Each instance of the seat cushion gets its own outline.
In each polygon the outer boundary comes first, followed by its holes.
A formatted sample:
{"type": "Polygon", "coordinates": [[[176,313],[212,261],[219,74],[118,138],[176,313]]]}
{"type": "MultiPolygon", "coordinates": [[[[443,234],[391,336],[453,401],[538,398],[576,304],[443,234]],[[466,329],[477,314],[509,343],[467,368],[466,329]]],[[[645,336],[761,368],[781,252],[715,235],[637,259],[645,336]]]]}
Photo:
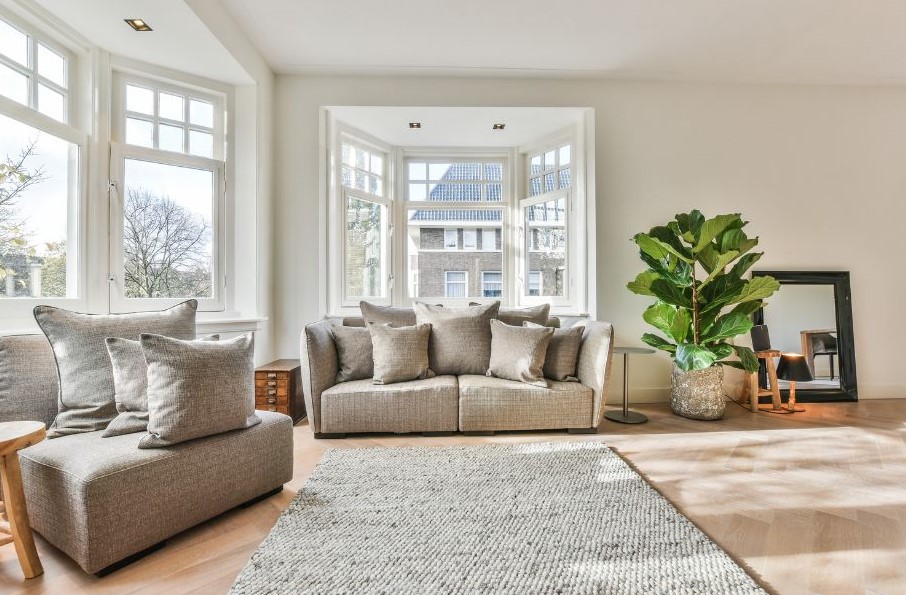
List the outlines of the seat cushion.
{"type": "Polygon", "coordinates": [[[145,434],[133,433],[103,439],[101,432],[81,433],[45,441],[20,451],[20,461],[31,525],[50,542],[71,557],[87,572],[94,572],[281,485],[292,478],[292,421],[288,416],[269,412],[257,412],[263,422],[255,426],[182,443],[171,447],[139,450],[138,442],[145,434]]]}
{"type": "Polygon", "coordinates": [[[458,378],[460,396],[459,425],[460,431],[478,431],[592,428],[593,394],[592,389],[580,383],[551,381],[548,389],[515,381],[476,375],[465,375],[458,378]]]}
{"type": "Polygon", "coordinates": [[[434,378],[384,385],[373,385],[371,379],[347,382],[336,385],[321,393],[321,421],[320,432],[326,433],[387,432],[402,433],[432,431],[457,431],[458,386],[456,376],[439,376],[434,378]]]}

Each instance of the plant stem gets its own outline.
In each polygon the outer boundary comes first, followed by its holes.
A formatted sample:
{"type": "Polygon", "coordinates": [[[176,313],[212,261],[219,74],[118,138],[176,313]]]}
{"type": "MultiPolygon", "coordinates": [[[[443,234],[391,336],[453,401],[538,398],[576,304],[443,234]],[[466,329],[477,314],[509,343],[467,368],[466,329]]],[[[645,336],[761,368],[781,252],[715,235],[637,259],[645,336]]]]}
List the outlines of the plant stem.
{"type": "Polygon", "coordinates": [[[693,340],[694,344],[698,345],[700,341],[699,316],[698,295],[698,287],[695,273],[696,269],[695,262],[692,265],[692,287],[693,291],[692,300],[693,335],[693,340]]]}

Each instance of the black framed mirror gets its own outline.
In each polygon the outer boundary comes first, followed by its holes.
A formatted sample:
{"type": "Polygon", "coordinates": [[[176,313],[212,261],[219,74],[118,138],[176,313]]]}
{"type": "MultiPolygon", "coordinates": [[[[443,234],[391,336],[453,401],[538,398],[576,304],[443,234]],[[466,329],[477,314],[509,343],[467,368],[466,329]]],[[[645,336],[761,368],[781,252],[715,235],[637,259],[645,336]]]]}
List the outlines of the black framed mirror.
{"type": "MultiPolygon", "coordinates": [[[[760,309],[753,314],[754,324],[768,326],[772,348],[784,352],[803,353],[815,379],[811,382],[796,382],[796,395],[799,402],[857,401],[856,367],[850,282],[849,271],[753,271],[752,276],[773,276],[781,285],[780,290],[768,300],[767,308],[760,309]]],[[[779,384],[783,396],[788,397],[788,388],[782,380],[779,384]]]]}

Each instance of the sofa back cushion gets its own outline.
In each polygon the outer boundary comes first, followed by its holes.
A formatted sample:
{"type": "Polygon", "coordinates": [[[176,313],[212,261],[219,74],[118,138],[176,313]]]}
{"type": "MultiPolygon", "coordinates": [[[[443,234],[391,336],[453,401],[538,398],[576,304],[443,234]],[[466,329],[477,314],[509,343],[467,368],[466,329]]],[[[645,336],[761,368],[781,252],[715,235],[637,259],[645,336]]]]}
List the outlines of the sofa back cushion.
{"type": "Polygon", "coordinates": [[[416,324],[416,315],[413,309],[375,305],[361,300],[360,307],[364,321],[364,326],[371,324],[389,324],[394,327],[413,326],[416,324]]]}
{"type": "Polygon", "coordinates": [[[53,352],[49,343],[44,335],[0,336],[0,421],[43,421],[47,427],[52,423],[57,413],[59,386],[53,352]]]}
{"type": "Polygon", "coordinates": [[[195,321],[197,301],[192,299],[162,311],[125,314],[95,315],[73,312],[48,306],[37,306],[34,310],[35,319],[49,341],[54,353],[60,386],[57,416],[48,432],[49,438],[104,429],[117,414],[114,395],[113,371],[105,342],[107,336],[137,340],[143,332],[153,331],[159,334],[189,341],[195,337],[195,321]]]}
{"type": "Polygon", "coordinates": [[[139,441],[139,448],[164,447],[193,439],[257,425],[261,420],[254,411],[254,342],[252,332],[239,337],[223,341],[185,341],[152,334],[142,334],[140,342],[148,367],[148,434],[139,441]]]}
{"type": "Polygon", "coordinates": [[[491,334],[490,321],[497,317],[500,302],[463,308],[446,308],[415,302],[414,309],[418,324],[431,324],[431,333],[429,343],[429,367],[438,375],[486,374],[489,366],[491,351],[491,334]]]}

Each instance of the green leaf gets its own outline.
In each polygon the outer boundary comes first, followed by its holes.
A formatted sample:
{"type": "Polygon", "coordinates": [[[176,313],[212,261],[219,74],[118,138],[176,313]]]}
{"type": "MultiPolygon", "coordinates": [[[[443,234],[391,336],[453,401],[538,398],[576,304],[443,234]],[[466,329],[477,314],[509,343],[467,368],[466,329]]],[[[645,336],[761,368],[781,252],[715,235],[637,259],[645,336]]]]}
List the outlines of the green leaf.
{"type": "Polygon", "coordinates": [[[663,279],[656,279],[651,284],[651,290],[657,298],[666,303],[681,307],[688,308],[692,308],[691,290],[679,287],[663,279]]]}
{"type": "Polygon", "coordinates": [[[672,324],[676,316],[676,308],[668,304],[659,301],[647,308],[643,314],[643,319],[649,324],[661,331],[667,334],[671,334],[671,330],[672,324]]]}
{"type": "Polygon", "coordinates": [[[692,255],[687,247],[684,246],[673,230],[665,226],[658,226],[651,229],[648,234],[652,237],[671,247],[675,254],[679,255],[689,263],[693,260],[692,255]]]}
{"type": "Polygon", "coordinates": [[[739,295],[745,286],[745,281],[730,274],[726,274],[717,276],[714,281],[703,288],[699,294],[699,298],[701,306],[701,310],[703,314],[715,314],[722,308],[729,303],[739,295]]]}
{"type": "Polygon", "coordinates": [[[669,330],[669,334],[677,343],[681,343],[686,340],[691,331],[691,315],[688,309],[677,309],[673,320],[669,330]]]}
{"type": "Polygon", "coordinates": [[[756,372],[759,368],[759,361],[755,354],[750,348],[743,346],[732,346],[733,349],[739,357],[742,368],[748,372],[756,372]]]}
{"type": "Polygon", "coordinates": [[[668,243],[661,240],[648,234],[637,234],[633,239],[639,246],[642,251],[659,260],[663,260],[668,254],[672,254],[681,260],[690,264],[694,262],[693,258],[674,247],[668,243]]]}
{"type": "Polygon", "coordinates": [[[711,219],[705,221],[702,225],[697,237],[697,243],[693,249],[693,253],[698,253],[718,235],[734,223],[740,221],[740,214],[726,214],[724,215],[719,215],[711,219]]]}
{"type": "Polygon", "coordinates": [[[651,291],[651,283],[659,277],[658,273],[650,270],[638,274],[634,281],[627,283],[627,289],[636,294],[653,296],[654,295],[651,291]]]}
{"type": "Polygon", "coordinates": [[[758,300],[762,300],[769,297],[779,289],[780,285],[773,277],[767,276],[761,276],[757,277],[753,277],[750,281],[746,282],[739,295],[728,303],[737,303],[758,300]]]}
{"type": "Polygon", "coordinates": [[[692,238],[697,237],[705,219],[702,213],[696,209],[687,214],[678,214],[674,217],[684,237],[687,233],[689,237],[688,241],[692,244],[692,238]]]}
{"type": "Polygon", "coordinates": [[[659,261],[644,252],[640,252],[641,259],[656,273],[662,277],[680,286],[690,286],[692,282],[691,268],[690,265],[673,257],[668,257],[667,260],[659,261]],[[672,263],[672,267],[665,263],[672,263]]]}
{"type": "Polygon", "coordinates": [[[731,251],[724,254],[720,254],[717,261],[714,266],[713,269],[706,279],[702,282],[700,288],[708,284],[718,275],[723,273],[725,267],[739,256],[739,252],[735,251],[731,251]]]}
{"type": "Polygon", "coordinates": [[[720,343],[716,345],[710,345],[709,347],[716,355],[718,360],[721,360],[731,356],[733,353],[733,348],[731,345],[724,343],[720,343]]]}
{"type": "Polygon", "coordinates": [[[763,253],[752,253],[750,254],[746,254],[740,258],[740,259],[732,268],[729,273],[737,277],[742,277],[743,274],[763,256],[763,253]]]}
{"type": "Polygon", "coordinates": [[[736,305],[729,313],[738,313],[745,316],[749,316],[765,305],[762,300],[753,300],[755,301],[744,302],[736,305]]]}
{"type": "Polygon", "coordinates": [[[718,318],[715,322],[701,338],[701,342],[708,343],[734,337],[740,334],[749,332],[753,325],[752,321],[745,315],[732,312],[718,318]]]}
{"type": "Polygon", "coordinates": [[[675,360],[678,367],[684,371],[699,370],[709,368],[717,359],[716,354],[708,348],[703,346],[689,343],[685,343],[677,346],[675,360]]]}
{"type": "Polygon", "coordinates": [[[643,342],[652,347],[671,353],[675,353],[676,349],[676,345],[673,344],[658,336],[651,333],[644,333],[641,338],[643,342]]]}

